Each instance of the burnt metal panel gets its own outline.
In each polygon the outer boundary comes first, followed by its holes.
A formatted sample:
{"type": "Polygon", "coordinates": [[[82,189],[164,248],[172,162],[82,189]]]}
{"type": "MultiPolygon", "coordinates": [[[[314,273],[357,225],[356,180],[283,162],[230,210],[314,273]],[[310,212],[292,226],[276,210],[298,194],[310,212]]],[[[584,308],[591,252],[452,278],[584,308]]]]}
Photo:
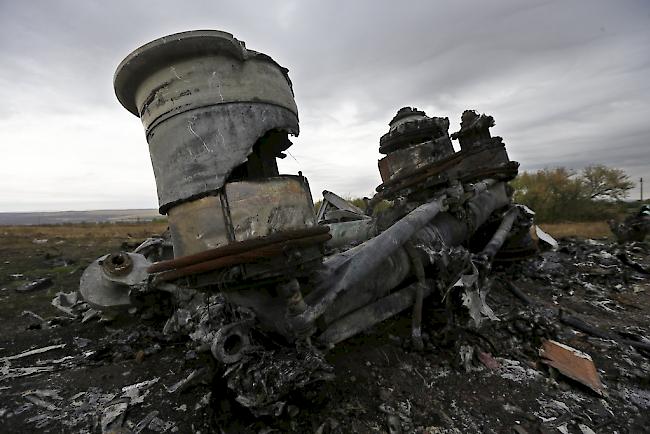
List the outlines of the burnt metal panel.
{"type": "Polygon", "coordinates": [[[297,132],[298,120],[294,113],[282,107],[255,103],[232,103],[212,106],[189,111],[171,118],[155,127],[150,133],[148,138],[150,153],[156,181],[161,212],[180,202],[201,196],[221,188],[234,168],[246,162],[253,149],[254,143],[269,130],[280,129],[297,132]]]}
{"type": "Polygon", "coordinates": [[[214,196],[209,196],[193,201],[184,203],[169,210],[168,219],[174,250],[174,254],[176,258],[211,249],[227,244],[232,237],[223,209],[221,194],[214,196]]]}
{"type": "Polygon", "coordinates": [[[313,226],[316,225],[310,189],[303,177],[286,175],[278,177],[255,180],[241,181],[228,183],[225,188],[235,241],[241,241],[252,238],[265,236],[276,232],[313,226]]]}
{"type": "Polygon", "coordinates": [[[174,255],[178,258],[222,246],[232,241],[241,241],[265,236],[278,232],[315,226],[315,220],[312,201],[309,187],[305,179],[298,176],[284,175],[276,177],[227,183],[225,187],[218,194],[183,203],[169,210],[169,221],[174,247],[174,255]]]}
{"type": "Polygon", "coordinates": [[[358,220],[333,223],[329,223],[330,231],[332,235],[332,239],[327,242],[326,246],[331,249],[343,247],[362,243],[371,238],[377,234],[377,230],[374,219],[360,219],[358,220]]]}
{"type": "Polygon", "coordinates": [[[402,149],[395,150],[379,161],[379,170],[383,183],[395,177],[398,177],[406,173],[410,173],[435,162],[443,159],[453,154],[454,150],[450,138],[446,136],[436,141],[429,141],[402,149]]]}
{"type": "Polygon", "coordinates": [[[324,190],[323,193],[323,200],[316,216],[317,223],[336,221],[345,221],[367,219],[371,217],[365,215],[363,210],[330,191],[324,190]]]}

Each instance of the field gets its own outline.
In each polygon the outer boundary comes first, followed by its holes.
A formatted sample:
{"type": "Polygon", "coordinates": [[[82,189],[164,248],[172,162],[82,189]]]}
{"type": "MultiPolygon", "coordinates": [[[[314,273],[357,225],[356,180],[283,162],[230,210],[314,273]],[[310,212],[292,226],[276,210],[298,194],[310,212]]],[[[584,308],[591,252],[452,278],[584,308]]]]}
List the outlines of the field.
{"type": "Polygon", "coordinates": [[[0,212],[0,226],[15,225],[40,225],[98,223],[109,223],[130,222],[134,223],[144,221],[165,220],[156,209],[123,209],[119,210],[66,211],[46,212],[0,212]]]}
{"type": "MultiPolygon", "coordinates": [[[[16,225],[8,226],[0,226],[0,234],[11,239],[15,242],[30,242],[30,236],[34,239],[52,239],[56,241],[71,239],[87,239],[91,238],[102,240],[119,239],[125,241],[132,239],[140,240],[155,234],[161,234],[167,227],[167,223],[163,221],[149,221],[151,222],[127,223],[101,223],[49,225],[20,226],[16,225]]],[[[602,221],[594,222],[576,222],[540,224],[541,229],[558,238],[568,237],[591,238],[611,238],[612,235],[606,222],[602,221]]]]}
{"type": "Polygon", "coordinates": [[[10,226],[0,226],[0,233],[5,237],[13,237],[27,242],[29,237],[35,239],[52,239],[56,241],[64,239],[82,239],[86,238],[103,239],[109,239],[114,238],[125,240],[129,238],[138,239],[146,238],[154,234],[159,234],[167,228],[167,223],[163,221],[157,222],[153,222],[130,223],[101,223],[49,225],[20,226],[16,225],[10,226]]]}
{"type": "Polygon", "coordinates": [[[596,238],[600,239],[605,238],[612,238],[613,236],[607,223],[603,221],[598,221],[594,222],[578,222],[558,223],[540,224],[539,226],[546,232],[557,238],[571,237],[588,238],[596,238]]]}

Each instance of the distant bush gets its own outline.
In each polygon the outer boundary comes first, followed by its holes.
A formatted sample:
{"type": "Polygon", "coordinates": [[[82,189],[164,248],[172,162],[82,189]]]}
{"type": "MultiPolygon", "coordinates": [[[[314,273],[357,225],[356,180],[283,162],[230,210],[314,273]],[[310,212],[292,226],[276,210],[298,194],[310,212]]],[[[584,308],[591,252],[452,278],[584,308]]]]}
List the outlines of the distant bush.
{"type": "Polygon", "coordinates": [[[536,214],[536,222],[587,221],[604,220],[625,212],[625,205],[620,201],[628,195],[630,190],[634,185],[624,171],[607,167],[602,165],[588,166],[580,172],[575,172],[564,167],[521,173],[511,184],[515,191],[514,200],[518,203],[524,204],[534,210],[536,214]]]}
{"type": "MultiPolygon", "coordinates": [[[[591,165],[578,172],[564,167],[547,168],[533,172],[523,172],[509,184],[514,188],[514,201],[527,206],[536,212],[535,221],[543,223],[601,221],[628,214],[640,205],[621,201],[628,196],[634,184],[623,170],[600,165],[591,165]]],[[[363,198],[344,198],[361,209],[365,209],[363,198]]],[[[376,212],[389,206],[389,202],[384,201],[375,208],[376,212]]],[[[314,203],[315,213],[320,207],[322,199],[314,203]]]]}

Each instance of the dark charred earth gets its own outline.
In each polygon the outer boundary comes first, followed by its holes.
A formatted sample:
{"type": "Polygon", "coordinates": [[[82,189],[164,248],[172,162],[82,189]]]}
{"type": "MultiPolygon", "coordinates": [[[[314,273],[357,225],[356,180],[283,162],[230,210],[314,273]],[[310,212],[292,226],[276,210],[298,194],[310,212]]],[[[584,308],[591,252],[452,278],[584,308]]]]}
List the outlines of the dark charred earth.
{"type": "Polygon", "coordinates": [[[627,433],[650,432],[650,316],[649,243],[615,244],[606,240],[560,240],[559,247],[522,262],[495,264],[486,301],[498,320],[486,320],[476,329],[459,301],[451,319],[438,296],[426,298],[423,313],[424,351],[414,350],[410,338],[410,315],[407,311],[323,353],[326,361],[333,367],[332,377],[289,393],[277,416],[255,417],[235,400],[209,351],[184,336],[163,335],[166,307],[100,313],[59,295],[60,310],[51,303],[55,295],[76,291],[82,270],[101,252],[123,249],[113,238],[74,240],[54,237],[45,241],[7,231],[0,238],[0,431],[16,433],[47,432],[203,432],[231,433],[310,432],[318,433],[381,432],[456,433],[461,432],[514,433],[627,433]],[[553,341],[590,355],[602,388],[568,376],[544,362],[539,348],[553,341]],[[29,285],[45,278],[49,283],[29,285]]]}

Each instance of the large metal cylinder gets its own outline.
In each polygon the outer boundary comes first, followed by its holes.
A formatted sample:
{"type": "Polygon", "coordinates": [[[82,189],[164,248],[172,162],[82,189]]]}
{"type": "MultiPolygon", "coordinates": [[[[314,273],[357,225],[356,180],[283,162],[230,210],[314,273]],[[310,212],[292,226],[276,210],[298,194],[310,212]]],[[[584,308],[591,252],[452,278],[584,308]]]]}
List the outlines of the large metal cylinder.
{"type": "Polygon", "coordinates": [[[157,185],[160,209],[164,212],[175,204],[220,189],[234,169],[246,161],[258,139],[271,130],[281,130],[298,135],[298,113],[287,71],[266,55],[245,48],[245,44],[228,33],[208,30],[179,33],[155,40],[137,49],[126,57],[115,71],[114,84],[116,95],[125,108],[141,118],[145,130],[157,185]]]}
{"type": "Polygon", "coordinates": [[[180,33],[160,38],[137,49],[127,56],[117,68],[114,79],[115,92],[122,105],[141,119],[145,131],[157,186],[160,212],[169,216],[175,256],[181,256],[216,247],[227,243],[289,229],[314,225],[311,197],[306,179],[299,177],[282,177],[278,175],[276,160],[291,143],[287,136],[299,134],[298,114],[287,69],[283,68],[267,55],[246,49],[245,43],[222,31],[202,30],[180,33]],[[263,204],[270,215],[266,220],[231,215],[239,206],[234,201],[263,204]],[[269,187],[278,194],[269,196],[269,187]]]}

